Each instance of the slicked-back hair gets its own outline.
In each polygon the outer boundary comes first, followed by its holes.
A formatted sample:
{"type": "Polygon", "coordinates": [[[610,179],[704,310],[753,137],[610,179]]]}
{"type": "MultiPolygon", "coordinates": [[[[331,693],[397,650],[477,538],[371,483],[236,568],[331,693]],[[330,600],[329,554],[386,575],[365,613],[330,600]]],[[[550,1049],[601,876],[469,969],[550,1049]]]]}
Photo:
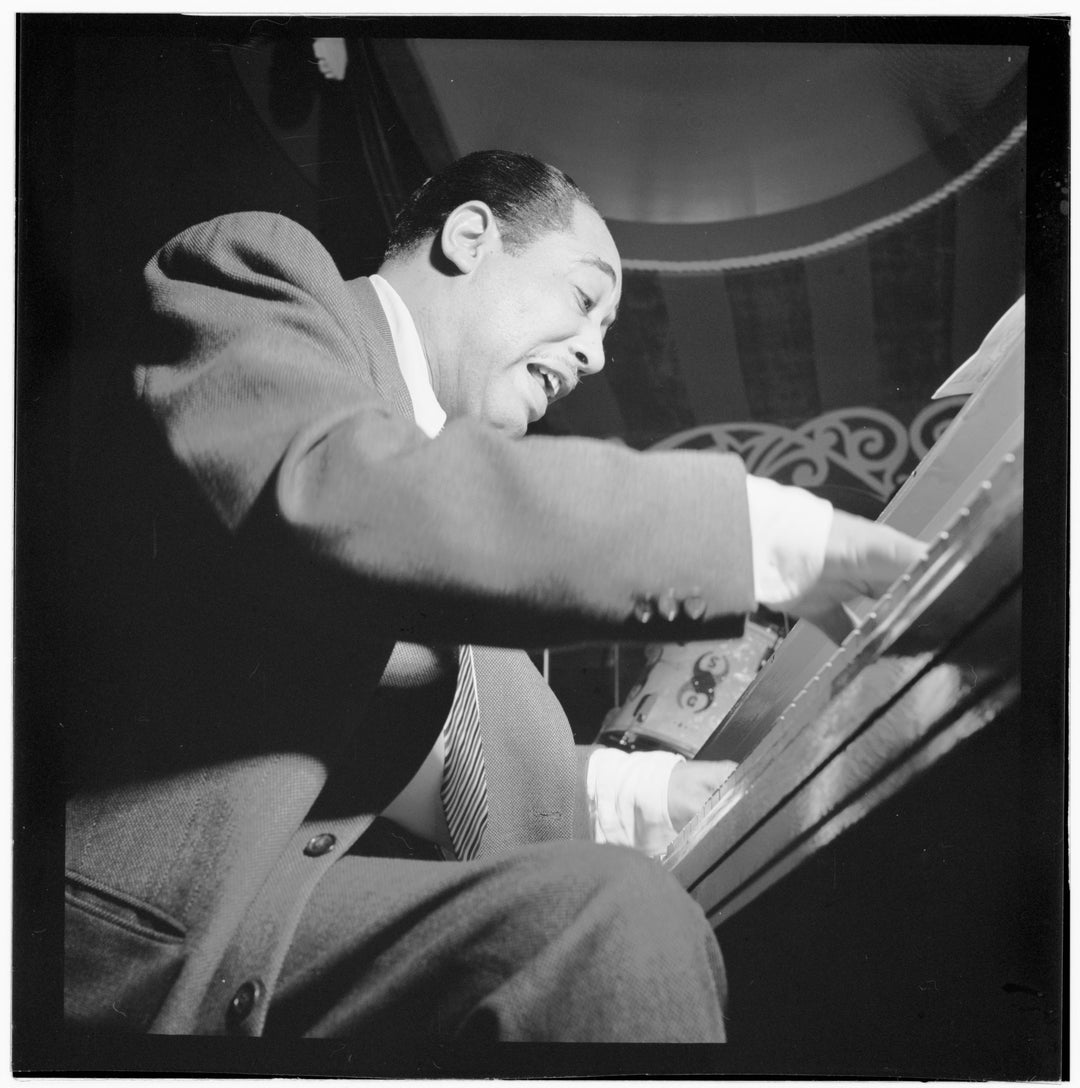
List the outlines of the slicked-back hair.
{"type": "Polygon", "coordinates": [[[580,203],[594,208],[590,199],[564,172],[529,155],[498,150],[473,152],[454,162],[444,171],[426,180],[408,199],[395,218],[386,252],[386,260],[402,257],[439,232],[452,210],[471,200],[484,201],[494,213],[503,243],[508,252],[520,251],[546,233],[568,230],[572,224],[575,206],[580,203]]]}

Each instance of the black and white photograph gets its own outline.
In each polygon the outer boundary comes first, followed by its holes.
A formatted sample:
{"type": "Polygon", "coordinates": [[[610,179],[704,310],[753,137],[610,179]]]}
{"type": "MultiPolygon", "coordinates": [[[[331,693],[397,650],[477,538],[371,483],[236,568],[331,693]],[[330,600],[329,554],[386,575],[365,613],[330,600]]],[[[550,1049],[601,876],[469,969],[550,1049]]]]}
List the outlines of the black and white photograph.
{"type": "Polygon", "coordinates": [[[15,18],[14,620],[11,1067],[16,1076],[798,1079],[1058,1081],[1068,1078],[1067,865],[1069,34],[1068,16],[348,16],[23,13],[15,18]]]}

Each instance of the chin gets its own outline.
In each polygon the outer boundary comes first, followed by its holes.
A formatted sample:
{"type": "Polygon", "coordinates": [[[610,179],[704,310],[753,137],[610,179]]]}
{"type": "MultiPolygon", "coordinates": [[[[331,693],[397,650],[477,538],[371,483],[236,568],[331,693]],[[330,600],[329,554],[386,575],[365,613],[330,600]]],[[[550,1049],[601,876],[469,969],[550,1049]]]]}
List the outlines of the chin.
{"type": "MultiPolygon", "coordinates": [[[[489,417],[489,423],[508,437],[515,438],[524,437],[531,422],[531,413],[527,410],[523,412],[507,411],[496,416],[489,417]]],[[[542,418],[542,413],[537,419],[542,418]]]]}

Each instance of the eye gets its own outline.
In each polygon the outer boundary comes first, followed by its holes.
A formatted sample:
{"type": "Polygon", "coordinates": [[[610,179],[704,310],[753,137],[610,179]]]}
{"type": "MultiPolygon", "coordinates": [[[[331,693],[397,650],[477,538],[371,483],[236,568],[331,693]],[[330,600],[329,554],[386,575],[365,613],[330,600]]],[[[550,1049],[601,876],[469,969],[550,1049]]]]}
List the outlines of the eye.
{"type": "Polygon", "coordinates": [[[575,288],[582,311],[587,314],[595,307],[596,303],[591,297],[579,288],[575,288]]]}

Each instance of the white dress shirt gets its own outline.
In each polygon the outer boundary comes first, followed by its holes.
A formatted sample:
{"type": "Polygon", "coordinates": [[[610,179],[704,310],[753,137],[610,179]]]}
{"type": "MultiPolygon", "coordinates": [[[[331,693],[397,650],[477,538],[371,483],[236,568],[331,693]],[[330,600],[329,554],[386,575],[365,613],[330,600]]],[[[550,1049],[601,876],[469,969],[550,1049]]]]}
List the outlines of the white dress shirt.
{"type": "MultiPolygon", "coordinates": [[[[747,484],[755,595],[758,602],[774,607],[796,596],[821,571],[832,514],[832,505],[802,490],[748,475],[747,484]]],[[[672,768],[684,758],[669,752],[628,753],[614,748],[599,748],[590,755],[586,781],[592,836],[596,842],[629,845],[653,855],[661,854],[676,834],[669,817],[667,794],[672,768]]],[[[412,401],[415,423],[432,438],[445,426],[446,414],[435,397],[424,349],[411,314],[394,288],[382,277],[376,274],[370,278],[390,326],[398,364],[412,401]]],[[[440,790],[444,754],[441,734],[419,771],[383,814],[433,841],[448,844],[440,790]]]]}

